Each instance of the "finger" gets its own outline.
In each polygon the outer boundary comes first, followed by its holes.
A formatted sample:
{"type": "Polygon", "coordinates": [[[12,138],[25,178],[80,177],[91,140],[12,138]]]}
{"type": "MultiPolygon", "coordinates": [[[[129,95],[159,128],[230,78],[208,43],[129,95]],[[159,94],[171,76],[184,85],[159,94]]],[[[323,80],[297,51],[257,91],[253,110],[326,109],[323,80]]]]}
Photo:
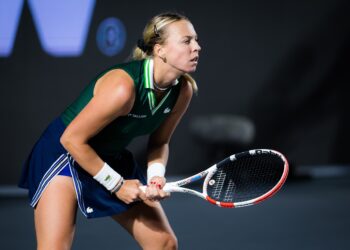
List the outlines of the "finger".
{"type": "Polygon", "coordinates": [[[167,198],[169,195],[170,194],[166,192],[161,189],[160,190],[157,186],[156,188],[156,194],[155,192],[153,196],[152,197],[152,198],[157,201],[162,200],[165,198],[167,198]]]}
{"type": "Polygon", "coordinates": [[[149,189],[148,198],[153,199],[158,196],[158,191],[156,187],[150,187],[149,189]]]}
{"type": "Polygon", "coordinates": [[[144,201],[148,199],[146,195],[146,192],[145,194],[142,190],[139,194],[139,200],[140,200],[144,201]]]}
{"type": "Polygon", "coordinates": [[[167,198],[171,196],[171,193],[169,192],[165,192],[164,190],[165,197],[167,198]]]}
{"type": "Polygon", "coordinates": [[[160,189],[159,194],[162,199],[166,198],[170,196],[170,193],[166,192],[162,190],[161,191],[160,189]]]}
{"type": "Polygon", "coordinates": [[[157,200],[161,197],[160,192],[161,190],[156,186],[153,187],[149,190],[151,190],[150,194],[151,198],[157,200]]]}
{"type": "Polygon", "coordinates": [[[165,178],[161,177],[156,177],[152,178],[149,184],[152,185],[160,185],[161,187],[165,185],[166,181],[165,178]]]}
{"type": "Polygon", "coordinates": [[[150,185],[148,185],[145,192],[145,196],[149,199],[151,198],[152,194],[151,188],[152,189],[150,185]]]}

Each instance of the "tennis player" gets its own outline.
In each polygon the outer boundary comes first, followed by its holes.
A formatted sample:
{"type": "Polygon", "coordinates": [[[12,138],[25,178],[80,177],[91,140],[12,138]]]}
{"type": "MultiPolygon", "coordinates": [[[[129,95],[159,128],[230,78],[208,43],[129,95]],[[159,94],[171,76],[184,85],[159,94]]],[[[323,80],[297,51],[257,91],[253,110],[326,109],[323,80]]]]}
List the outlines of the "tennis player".
{"type": "Polygon", "coordinates": [[[170,196],[161,189],[166,184],[165,173],[169,150],[169,141],[176,127],[189,105],[192,95],[197,90],[196,81],[188,74],[196,70],[200,48],[195,30],[188,18],[176,13],[163,13],[152,18],[144,29],[143,35],[133,53],[134,59],[129,62],[116,65],[104,71],[91,81],[76,100],[56,119],[49,125],[35,145],[25,164],[19,186],[28,189],[31,205],[34,209],[35,226],[38,249],[70,249],[74,237],[76,213],[78,207],[87,218],[109,216],[122,225],[135,239],[143,249],[177,249],[177,239],[158,200],[170,196]],[[125,149],[133,138],[141,135],[149,135],[147,169],[147,181],[143,176],[131,153],[125,149]],[[148,185],[145,193],[139,190],[139,185],[148,185]]]}

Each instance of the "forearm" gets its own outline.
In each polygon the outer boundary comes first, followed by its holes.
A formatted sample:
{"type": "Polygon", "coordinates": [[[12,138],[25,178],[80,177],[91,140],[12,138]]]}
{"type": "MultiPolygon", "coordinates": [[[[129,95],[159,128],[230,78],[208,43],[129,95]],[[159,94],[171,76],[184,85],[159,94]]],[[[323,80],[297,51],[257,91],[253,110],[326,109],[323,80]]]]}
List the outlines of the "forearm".
{"type": "Polygon", "coordinates": [[[82,143],[83,144],[73,143],[65,141],[65,142],[61,144],[65,147],[68,152],[72,155],[76,162],[92,176],[97,181],[101,184],[108,190],[113,193],[118,191],[121,187],[123,185],[124,181],[123,177],[113,169],[106,163],[101,159],[90,145],[82,143]]]}
{"type": "Polygon", "coordinates": [[[148,150],[147,179],[147,183],[151,183],[156,179],[152,179],[155,177],[159,177],[163,178],[165,175],[166,169],[166,165],[168,160],[169,150],[169,145],[168,143],[164,143],[156,146],[154,145],[149,145],[148,150]]]}
{"type": "Polygon", "coordinates": [[[77,163],[86,171],[93,176],[95,176],[101,169],[104,163],[104,161],[100,158],[92,147],[86,143],[76,143],[68,141],[61,141],[61,142],[63,146],[72,156],[77,163]]]}
{"type": "Polygon", "coordinates": [[[147,159],[148,165],[149,165],[156,162],[161,163],[165,166],[166,166],[168,160],[169,154],[169,144],[167,143],[159,145],[149,145],[148,150],[148,155],[147,159]]]}

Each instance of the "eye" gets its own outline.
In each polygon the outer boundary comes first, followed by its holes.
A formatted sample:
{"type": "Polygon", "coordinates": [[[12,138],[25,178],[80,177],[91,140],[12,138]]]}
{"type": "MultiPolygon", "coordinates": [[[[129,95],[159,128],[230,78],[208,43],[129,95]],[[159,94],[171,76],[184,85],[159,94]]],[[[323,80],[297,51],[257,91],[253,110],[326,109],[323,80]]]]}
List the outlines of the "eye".
{"type": "Polygon", "coordinates": [[[188,44],[190,44],[191,40],[189,39],[187,39],[183,41],[183,43],[188,44]]]}

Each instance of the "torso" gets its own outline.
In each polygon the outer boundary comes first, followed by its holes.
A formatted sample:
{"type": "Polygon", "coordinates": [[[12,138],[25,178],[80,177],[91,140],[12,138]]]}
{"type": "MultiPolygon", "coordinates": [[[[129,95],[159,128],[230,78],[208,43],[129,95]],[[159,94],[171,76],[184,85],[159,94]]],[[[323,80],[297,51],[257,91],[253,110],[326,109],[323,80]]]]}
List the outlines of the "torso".
{"type": "Polygon", "coordinates": [[[101,77],[112,70],[123,70],[128,73],[134,82],[135,90],[135,101],[132,109],[127,115],[119,117],[110,124],[105,127],[102,131],[89,141],[90,145],[98,152],[102,154],[111,154],[127,146],[134,137],[152,133],[164,120],[170,113],[176,102],[180,91],[180,84],[174,86],[163,92],[154,91],[149,86],[153,84],[149,82],[150,77],[145,74],[146,71],[150,74],[149,61],[146,60],[142,61],[136,61],[124,64],[117,65],[101,74],[95,80],[91,82],[74,103],[71,104],[62,114],[62,120],[67,125],[75,118],[102,85],[101,77]]]}

